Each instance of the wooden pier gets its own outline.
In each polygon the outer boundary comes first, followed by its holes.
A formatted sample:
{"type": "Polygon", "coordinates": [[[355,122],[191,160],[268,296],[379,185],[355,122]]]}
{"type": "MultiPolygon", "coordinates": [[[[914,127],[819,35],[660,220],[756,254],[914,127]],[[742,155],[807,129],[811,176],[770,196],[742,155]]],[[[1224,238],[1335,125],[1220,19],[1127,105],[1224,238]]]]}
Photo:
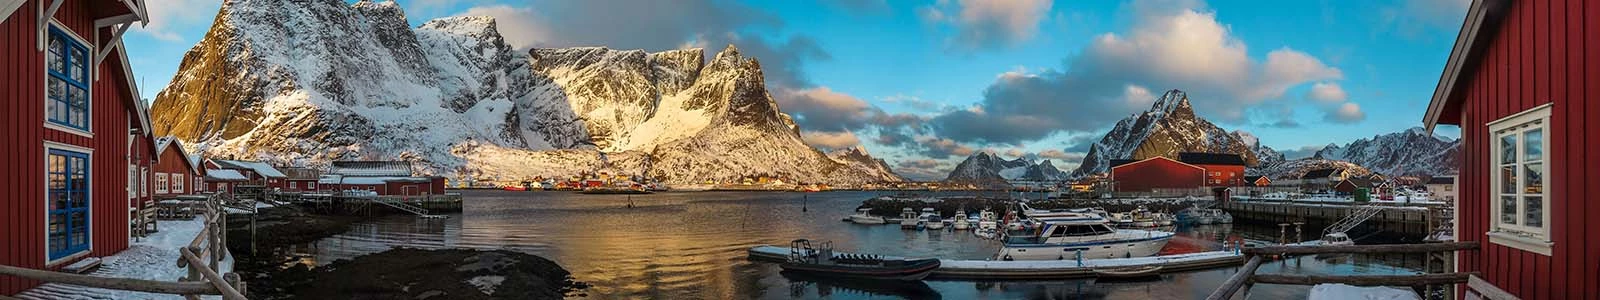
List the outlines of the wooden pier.
{"type": "Polygon", "coordinates": [[[381,196],[367,195],[353,195],[338,193],[269,192],[262,197],[276,203],[295,203],[323,213],[369,215],[375,213],[386,213],[390,212],[413,213],[425,216],[441,213],[461,212],[463,208],[463,197],[458,193],[448,193],[441,195],[413,195],[407,196],[385,195],[381,196]]]}
{"type": "Polygon", "coordinates": [[[1344,202],[1236,200],[1218,204],[1216,207],[1226,211],[1236,219],[1240,219],[1268,223],[1281,223],[1304,222],[1316,224],[1332,224],[1356,212],[1365,205],[1379,205],[1382,210],[1366,221],[1363,226],[1379,230],[1407,234],[1426,235],[1432,233],[1435,225],[1440,220],[1433,220],[1438,215],[1429,212],[1446,208],[1444,204],[1400,204],[1388,202],[1372,202],[1366,203],[1344,202]]]}
{"type": "MultiPolygon", "coordinates": [[[[929,277],[937,279],[1012,280],[1066,279],[1096,278],[1102,269],[1156,266],[1164,273],[1235,266],[1244,263],[1244,256],[1237,251],[1214,251],[1197,253],[1148,257],[1103,259],[1030,261],[955,260],[941,259],[941,265],[929,277]]],[[[786,260],[790,248],[767,245],[754,247],[748,250],[749,257],[753,260],[781,262],[786,260]]],[[[888,259],[901,259],[897,257],[884,257],[888,259]]],[[[838,254],[852,254],[843,252],[834,252],[838,254]]]]}
{"type": "MultiPolygon", "coordinates": [[[[1245,266],[1228,279],[1208,296],[1206,300],[1218,300],[1231,299],[1240,292],[1246,293],[1244,298],[1248,298],[1248,292],[1253,284],[1263,284],[1313,285],[1331,283],[1361,286],[1408,286],[1422,294],[1429,294],[1425,291],[1436,291],[1452,285],[1467,283],[1476,280],[1481,274],[1476,272],[1432,273],[1409,275],[1303,275],[1281,274],[1255,274],[1258,268],[1264,260],[1272,256],[1331,254],[1433,253],[1438,252],[1473,251],[1479,250],[1479,244],[1474,242],[1450,243],[1398,244],[1388,245],[1323,245],[1317,246],[1287,245],[1244,248],[1242,252],[1249,258],[1245,266]]],[[[1493,299],[1512,299],[1501,297],[1489,297],[1493,299]]]]}

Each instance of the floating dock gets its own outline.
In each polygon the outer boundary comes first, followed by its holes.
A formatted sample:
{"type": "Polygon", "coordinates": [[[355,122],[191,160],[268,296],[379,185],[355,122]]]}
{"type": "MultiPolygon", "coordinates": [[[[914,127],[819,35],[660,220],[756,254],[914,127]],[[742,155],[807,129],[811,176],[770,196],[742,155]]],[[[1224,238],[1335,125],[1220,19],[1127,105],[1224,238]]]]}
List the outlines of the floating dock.
{"type": "MultiPolygon", "coordinates": [[[[1206,269],[1242,265],[1245,261],[1241,254],[1231,251],[1214,251],[1186,254],[1131,258],[1074,260],[1019,261],[959,260],[941,259],[941,266],[931,274],[929,278],[944,279],[1013,280],[1022,279],[1070,279],[1098,277],[1096,269],[1122,268],[1155,266],[1161,267],[1160,272],[1164,273],[1206,269]]],[[[790,252],[790,248],[766,245],[749,248],[748,254],[752,260],[785,261],[790,252]]],[[[884,256],[884,259],[903,259],[903,257],[884,256]]],[[[858,253],[834,252],[838,254],[860,254],[858,253]]]]}

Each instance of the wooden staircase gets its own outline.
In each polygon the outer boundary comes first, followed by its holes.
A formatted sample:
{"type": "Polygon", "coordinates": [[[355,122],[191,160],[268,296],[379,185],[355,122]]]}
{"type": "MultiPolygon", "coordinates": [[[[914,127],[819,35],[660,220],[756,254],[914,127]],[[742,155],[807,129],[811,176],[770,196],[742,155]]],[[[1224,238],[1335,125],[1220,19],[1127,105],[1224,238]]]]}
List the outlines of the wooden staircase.
{"type": "Polygon", "coordinates": [[[1356,208],[1350,215],[1328,227],[1324,231],[1324,235],[1335,233],[1344,233],[1354,228],[1377,214],[1383,210],[1383,206],[1373,205],[1367,205],[1356,208]]]}

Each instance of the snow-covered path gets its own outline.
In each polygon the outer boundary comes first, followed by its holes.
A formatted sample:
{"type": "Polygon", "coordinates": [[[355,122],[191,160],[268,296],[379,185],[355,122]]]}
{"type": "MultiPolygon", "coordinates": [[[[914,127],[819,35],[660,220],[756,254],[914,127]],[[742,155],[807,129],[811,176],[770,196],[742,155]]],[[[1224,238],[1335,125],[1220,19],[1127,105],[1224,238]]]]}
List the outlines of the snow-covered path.
{"type": "MultiPolygon", "coordinates": [[[[202,215],[190,220],[172,221],[157,221],[160,231],[130,244],[129,248],[112,256],[104,257],[102,266],[90,275],[95,276],[129,278],[165,281],[176,281],[187,275],[187,269],[177,267],[176,263],[180,256],[178,250],[188,244],[202,230],[204,222],[202,215]]],[[[47,283],[14,296],[23,299],[184,299],[181,295],[160,294],[92,288],[65,284],[47,283]]],[[[230,256],[223,259],[219,265],[222,273],[231,272],[234,259],[230,256]]],[[[219,299],[219,296],[210,296],[206,299],[219,299]]]]}

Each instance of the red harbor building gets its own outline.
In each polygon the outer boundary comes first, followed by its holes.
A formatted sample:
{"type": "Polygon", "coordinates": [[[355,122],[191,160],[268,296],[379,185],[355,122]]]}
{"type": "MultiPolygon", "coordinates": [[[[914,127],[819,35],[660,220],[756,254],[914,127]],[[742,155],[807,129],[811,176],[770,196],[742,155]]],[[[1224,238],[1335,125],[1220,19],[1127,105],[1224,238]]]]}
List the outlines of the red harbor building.
{"type": "Polygon", "coordinates": [[[323,176],[319,182],[319,188],[336,191],[359,190],[372,191],[378,195],[395,196],[444,195],[446,186],[445,178],[438,176],[415,176],[410,162],[402,161],[337,161],[332,163],[327,174],[323,176]]]}
{"type": "Polygon", "coordinates": [[[1600,217],[1600,159],[1592,155],[1600,149],[1600,87],[1600,2],[1575,0],[1529,1],[1477,0],[1471,5],[1423,119],[1428,130],[1458,130],[1435,128],[1442,124],[1459,126],[1463,145],[1456,185],[1458,218],[1455,239],[1480,244],[1480,250],[1457,252],[1458,271],[1478,273],[1457,295],[1467,299],[1496,295],[1530,299],[1564,299],[1593,298],[1600,294],[1600,217]]]}
{"type": "MultiPolygon", "coordinates": [[[[141,100],[120,36],[145,19],[144,0],[86,1],[0,0],[0,114],[5,134],[0,134],[0,169],[8,173],[0,181],[0,265],[37,269],[57,270],[87,258],[110,255],[128,248],[130,227],[129,208],[143,201],[141,171],[148,170],[155,158],[146,103],[141,100]]],[[[0,276],[0,295],[9,295],[40,284],[36,281],[0,276]]]]}
{"type": "Polygon", "coordinates": [[[1127,160],[1113,160],[1110,179],[1115,183],[1116,191],[1121,192],[1146,192],[1158,189],[1195,189],[1203,186],[1206,179],[1204,168],[1160,156],[1137,161],[1127,160]]]}
{"type": "Polygon", "coordinates": [[[1178,161],[1203,168],[1205,172],[1204,186],[1240,186],[1248,184],[1244,181],[1244,173],[1247,162],[1240,156],[1235,154],[1217,153],[1183,152],[1178,154],[1178,161]]]}

